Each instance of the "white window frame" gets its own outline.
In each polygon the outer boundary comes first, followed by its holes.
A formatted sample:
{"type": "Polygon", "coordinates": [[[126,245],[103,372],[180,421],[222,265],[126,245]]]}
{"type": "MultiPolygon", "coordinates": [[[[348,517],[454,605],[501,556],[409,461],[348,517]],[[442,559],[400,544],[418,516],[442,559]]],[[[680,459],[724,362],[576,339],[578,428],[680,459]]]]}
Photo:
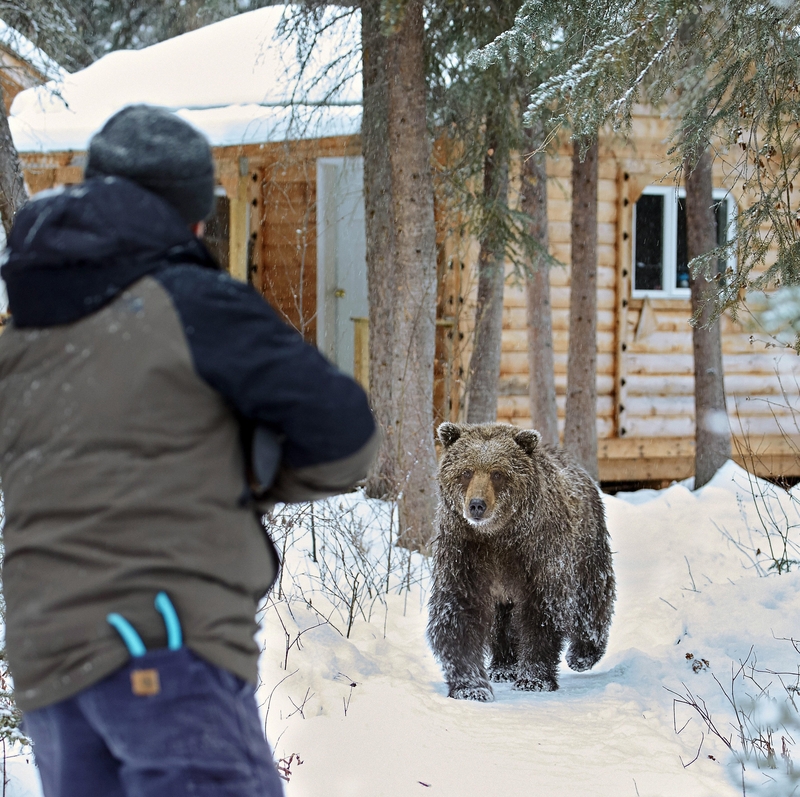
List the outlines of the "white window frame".
{"type": "MultiPolygon", "coordinates": [[[[685,199],[685,189],[666,186],[647,186],[641,195],[664,196],[662,224],[663,236],[662,259],[662,289],[637,289],[635,285],[636,269],[636,203],[633,203],[632,224],[631,259],[630,270],[631,274],[632,298],[691,298],[691,288],[680,288],[676,286],[677,276],[677,244],[678,200],[685,199]]],[[[714,200],[728,200],[728,213],[727,240],[732,241],[735,236],[735,227],[737,211],[736,204],[731,193],[724,189],[714,189],[712,195],[714,200]]],[[[729,268],[736,268],[736,254],[731,252],[727,264],[729,268]]]]}

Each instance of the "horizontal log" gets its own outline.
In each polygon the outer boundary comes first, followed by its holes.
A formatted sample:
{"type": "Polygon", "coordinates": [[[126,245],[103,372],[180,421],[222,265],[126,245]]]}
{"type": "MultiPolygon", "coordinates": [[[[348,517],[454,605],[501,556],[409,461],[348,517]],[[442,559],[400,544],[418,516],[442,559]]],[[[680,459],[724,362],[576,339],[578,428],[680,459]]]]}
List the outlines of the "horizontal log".
{"type": "MultiPolygon", "coordinates": [[[[628,396],[661,396],[694,395],[694,376],[670,376],[628,374],[624,388],[628,396]]],[[[739,396],[756,396],[777,399],[783,395],[777,375],[759,374],[731,374],[724,377],[726,395],[739,396]]]]}
{"type": "MultiPolygon", "coordinates": [[[[616,332],[616,312],[612,309],[598,309],[597,318],[597,327],[598,331],[612,331],[616,332]]],[[[553,329],[568,329],[569,319],[569,312],[567,308],[552,309],[553,329]]]]}
{"type": "MultiPolygon", "coordinates": [[[[597,282],[598,288],[614,289],[616,285],[617,277],[615,266],[602,265],[598,264],[597,275],[597,282]]],[[[551,289],[555,287],[564,287],[570,285],[571,272],[571,268],[565,268],[557,267],[550,270],[550,277],[551,289]]]]}
{"type": "MultiPolygon", "coordinates": [[[[555,243],[570,243],[571,237],[571,226],[569,221],[550,221],[548,227],[551,245],[555,243]]],[[[613,246],[616,244],[616,224],[599,222],[598,225],[598,244],[607,244],[613,246]]]]}
{"type": "Polygon", "coordinates": [[[737,435],[755,440],[762,436],[778,436],[784,434],[789,437],[798,433],[797,420],[797,414],[774,417],[769,415],[757,415],[740,417],[732,422],[732,428],[737,435]]]}
{"type": "MultiPolygon", "coordinates": [[[[528,375],[528,357],[527,352],[503,352],[501,356],[501,377],[512,376],[523,374],[528,375]]],[[[598,374],[614,375],[614,354],[599,353],[597,357],[597,370],[598,374]]],[[[567,355],[566,351],[554,351],[554,358],[555,374],[566,373],[567,355]]]]}
{"type": "Polygon", "coordinates": [[[673,481],[686,479],[694,474],[694,456],[682,458],[658,459],[643,458],[631,460],[619,459],[608,460],[600,459],[598,463],[599,477],[601,483],[627,482],[656,482],[673,481]]]}
{"type": "Polygon", "coordinates": [[[641,459],[646,457],[657,458],[670,458],[694,456],[695,445],[693,437],[656,437],[648,436],[636,437],[629,435],[628,436],[606,440],[598,444],[598,455],[600,459],[641,459]]]}
{"type": "MultiPolygon", "coordinates": [[[[650,417],[693,416],[695,411],[695,399],[693,395],[675,395],[663,396],[659,395],[635,396],[628,394],[624,401],[626,420],[636,417],[646,418],[650,417]]],[[[780,416],[789,417],[800,412],[800,396],[794,396],[788,404],[782,400],[776,401],[767,396],[744,397],[730,395],[726,397],[726,408],[733,427],[740,418],[760,416],[780,416]]]]}
{"type": "MultiPolygon", "coordinates": [[[[597,248],[598,258],[598,265],[616,269],[617,265],[617,249],[615,243],[600,243],[597,248]]],[[[554,258],[562,263],[569,264],[571,261],[571,244],[568,242],[555,242],[550,245],[549,251],[554,258]]]]}
{"type": "Polygon", "coordinates": [[[692,353],[692,334],[687,324],[687,332],[669,332],[655,331],[637,340],[635,336],[627,341],[628,353],[647,353],[665,355],[688,353],[692,353]]]}
{"type": "MultiPolygon", "coordinates": [[[[551,289],[551,302],[553,308],[569,309],[569,288],[557,286],[551,289]]],[[[597,303],[598,309],[616,309],[616,294],[614,290],[610,288],[598,288],[598,292],[597,303]]]]}
{"type": "MultiPolygon", "coordinates": [[[[523,376],[501,376],[498,389],[500,395],[517,396],[528,396],[529,384],[527,374],[523,376]]],[[[613,396],[615,389],[615,380],[613,375],[603,374],[597,374],[596,384],[598,396],[606,395],[613,396]]],[[[557,395],[566,395],[566,373],[555,374],[555,385],[557,395]]]]}
{"type": "MultiPolygon", "coordinates": [[[[725,375],[742,374],[780,374],[785,378],[800,378],[800,359],[795,355],[777,357],[773,355],[753,354],[730,354],[723,357],[725,375]]],[[[639,374],[688,375],[694,372],[693,354],[662,354],[626,352],[626,370],[628,374],[639,374]]]]}
{"type": "MultiPolygon", "coordinates": [[[[615,181],[601,181],[601,189],[599,193],[597,210],[599,223],[616,224],[617,216],[617,191],[615,181]]],[[[571,202],[560,200],[558,201],[548,201],[548,222],[571,222],[571,202]]]]}
{"type": "MultiPolygon", "coordinates": [[[[497,422],[510,423],[521,428],[532,428],[532,422],[529,414],[519,415],[504,415],[498,414],[497,422]]],[[[600,440],[612,438],[615,432],[613,419],[609,418],[598,418],[596,425],[598,440],[600,440]]],[[[563,442],[564,426],[564,420],[561,416],[558,420],[559,437],[563,442]]]]}
{"type": "MultiPolygon", "coordinates": [[[[616,351],[616,339],[613,331],[602,331],[598,330],[596,336],[596,346],[598,353],[608,353],[615,357],[616,351]]],[[[569,336],[567,330],[553,330],[553,337],[554,349],[563,351],[567,350],[569,336]]]]}
{"type": "Polygon", "coordinates": [[[650,417],[644,418],[636,416],[630,417],[626,416],[622,422],[620,432],[625,431],[624,436],[641,437],[693,437],[695,432],[694,418],[685,416],[681,417],[650,417]]]}
{"type": "MultiPolygon", "coordinates": [[[[598,395],[597,400],[597,410],[596,414],[598,418],[613,418],[615,413],[615,402],[613,396],[605,395],[598,395]]],[[[559,416],[564,417],[566,410],[566,395],[561,394],[557,396],[557,408],[559,416]]]]}
{"type": "MultiPolygon", "coordinates": [[[[570,144],[565,144],[552,154],[547,160],[547,168],[548,178],[554,182],[558,180],[565,182],[569,185],[572,169],[572,152],[570,144]]],[[[617,166],[613,158],[600,157],[598,161],[598,172],[599,182],[612,182],[616,181],[617,166]]]]}

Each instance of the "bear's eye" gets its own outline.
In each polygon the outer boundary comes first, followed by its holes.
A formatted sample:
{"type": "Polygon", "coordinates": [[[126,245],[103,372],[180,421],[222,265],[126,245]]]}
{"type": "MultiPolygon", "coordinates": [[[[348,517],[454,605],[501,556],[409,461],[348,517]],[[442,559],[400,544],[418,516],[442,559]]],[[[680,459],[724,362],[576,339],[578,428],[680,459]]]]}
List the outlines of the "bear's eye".
{"type": "Polygon", "coordinates": [[[504,486],[506,479],[505,474],[499,471],[492,471],[490,475],[492,483],[496,486],[504,486]]]}
{"type": "Polygon", "coordinates": [[[474,474],[473,470],[467,469],[462,472],[460,478],[463,483],[468,484],[471,480],[474,474]]]}

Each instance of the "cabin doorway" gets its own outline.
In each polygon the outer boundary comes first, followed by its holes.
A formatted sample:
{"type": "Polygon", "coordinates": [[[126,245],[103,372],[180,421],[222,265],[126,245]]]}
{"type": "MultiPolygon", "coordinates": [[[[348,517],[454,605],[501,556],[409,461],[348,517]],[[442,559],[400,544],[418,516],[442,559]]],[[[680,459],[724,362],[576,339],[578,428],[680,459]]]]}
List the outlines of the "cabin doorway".
{"type": "Polygon", "coordinates": [[[362,379],[366,360],[368,304],[366,258],[366,239],[363,182],[363,157],[358,157],[317,158],[317,344],[319,349],[344,372],[362,379]]]}

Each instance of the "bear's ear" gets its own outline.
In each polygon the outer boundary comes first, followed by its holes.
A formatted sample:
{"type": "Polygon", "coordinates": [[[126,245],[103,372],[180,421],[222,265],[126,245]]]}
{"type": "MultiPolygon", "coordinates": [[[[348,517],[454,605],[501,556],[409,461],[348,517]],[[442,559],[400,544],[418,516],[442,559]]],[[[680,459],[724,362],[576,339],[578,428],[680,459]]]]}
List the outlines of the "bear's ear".
{"type": "Polygon", "coordinates": [[[437,434],[440,441],[446,448],[450,446],[460,438],[462,433],[462,428],[460,425],[449,422],[444,422],[438,427],[437,434]]]}
{"type": "Polygon", "coordinates": [[[514,441],[530,456],[532,456],[534,451],[539,445],[541,441],[541,436],[539,432],[535,430],[520,430],[513,435],[514,441]]]}

